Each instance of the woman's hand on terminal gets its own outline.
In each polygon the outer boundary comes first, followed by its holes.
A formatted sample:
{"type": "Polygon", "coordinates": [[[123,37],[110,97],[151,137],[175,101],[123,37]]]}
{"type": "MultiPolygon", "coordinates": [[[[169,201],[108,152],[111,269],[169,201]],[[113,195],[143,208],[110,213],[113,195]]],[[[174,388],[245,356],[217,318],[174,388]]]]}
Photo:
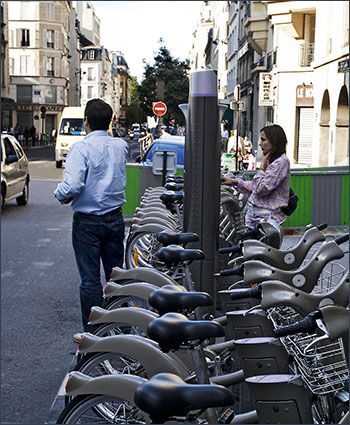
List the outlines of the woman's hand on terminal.
{"type": "Polygon", "coordinates": [[[226,185],[237,185],[238,181],[238,180],[234,178],[230,178],[222,176],[221,179],[221,184],[226,185]]]}

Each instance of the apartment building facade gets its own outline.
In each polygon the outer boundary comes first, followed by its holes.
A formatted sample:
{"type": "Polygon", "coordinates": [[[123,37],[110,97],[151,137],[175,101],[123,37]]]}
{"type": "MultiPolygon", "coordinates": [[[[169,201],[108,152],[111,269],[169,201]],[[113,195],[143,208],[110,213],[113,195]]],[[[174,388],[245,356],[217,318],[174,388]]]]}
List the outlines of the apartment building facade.
{"type": "Polygon", "coordinates": [[[14,100],[10,97],[9,74],[9,56],[8,33],[8,2],[4,1],[1,1],[1,127],[3,130],[7,130],[14,126],[12,116],[14,108],[14,100]]]}
{"type": "Polygon", "coordinates": [[[118,77],[119,89],[120,98],[119,99],[119,111],[116,111],[117,114],[116,117],[120,126],[124,127],[126,122],[126,115],[131,99],[131,78],[129,72],[129,68],[127,63],[122,52],[118,51],[112,51],[110,52],[112,63],[112,65],[116,72],[118,77]]]}
{"type": "Polygon", "coordinates": [[[118,68],[112,62],[108,50],[102,46],[89,46],[82,48],[81,67],[81,105],[85,106],[89,99],[100,98],[111,105],[112,108],[117,119],[120,117],[120,82],[118,68]]]}
{"type": "Polygon", "coordinates": [[[13,123],[25,128],[34,125],[39,133],[45,133],[50,134],[57,126],[61,111],[68,103],[69,71],[69,56],[68,43],[70,6],[68,1],[16,1],[8,2],[9,78],[10,97],[16,102],[13,113],[13,123]],[[46,109],[46,120],[40,120],[40,109],[43,105],[46,109]]]}

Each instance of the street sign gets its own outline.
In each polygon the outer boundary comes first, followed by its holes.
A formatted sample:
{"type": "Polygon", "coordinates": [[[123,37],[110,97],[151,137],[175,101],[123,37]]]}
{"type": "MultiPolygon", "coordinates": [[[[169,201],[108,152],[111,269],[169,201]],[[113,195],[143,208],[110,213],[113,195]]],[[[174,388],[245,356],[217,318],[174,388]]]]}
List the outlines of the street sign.
{"type": "Polygon", "coordinates": [[[163,116],[167,111],[167,107],[165,103],[159,101],[153,104],[153,113],[158,116],[163,116]]]}

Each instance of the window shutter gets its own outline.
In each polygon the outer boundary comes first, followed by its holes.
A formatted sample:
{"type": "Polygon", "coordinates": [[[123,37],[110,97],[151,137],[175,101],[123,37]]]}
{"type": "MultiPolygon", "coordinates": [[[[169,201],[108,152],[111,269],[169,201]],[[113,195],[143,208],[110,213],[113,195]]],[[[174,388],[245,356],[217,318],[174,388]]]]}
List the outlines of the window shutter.
{"type": "Polygon", "coordinates": [[[47,76],[47,59],[45,56],[43,59],[43,67],[42,74],[43,76],[47,76]]]}
{"type": "Polygon", "coordinates": [[[54,60],[54,73],[55,77],[56,77],[60,76],[59,71],[59,60],[60,59],[56,58],[54,60]]]}
{"type": "Polygon", "coordinates": [[[17,47],[21,47],[21,29],[16,29],[16,45],[17,47]]]}
{"type": "Polygon", "coordinates": [[[47,37],[46,29],[43,29],[42,32],[42,47],[45,48],[47,47],[47,39],[46,35],[47,37]]]}
{"type": "Polygon", "coordinates": [[[34,47],[37,48],[39,48],[40,44],[40,32],[39,30],[35,30],[35,43],[34,47]]]}
{"type": "Polygon", "coordinates": [[[56,50],[60,50],[61,48],[59,41],[59,33],[56,29],[54,33],[55,35],[55,48],[56,50]]]}

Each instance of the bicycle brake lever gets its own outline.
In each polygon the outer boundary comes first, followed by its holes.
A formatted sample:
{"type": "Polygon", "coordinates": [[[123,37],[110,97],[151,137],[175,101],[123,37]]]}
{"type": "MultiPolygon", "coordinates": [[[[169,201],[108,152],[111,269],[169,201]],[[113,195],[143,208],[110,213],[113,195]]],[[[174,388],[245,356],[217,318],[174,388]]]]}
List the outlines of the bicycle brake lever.
{"type": "Polygon", "coordinates": [[[315,339],[309,344],[305,347],[304,351],[304,355],[312,347],[322,340],[330,338],[329,337],[328,329],[322,320],[323,319],[317,318],[316,321],[317,327],[324,332],[324,335],[321,336],[315,339]]]}
{"type": "Polygon", "coordinates": [[[328,335],[324,334],[326,335],[323,335],[319,337],[314,340],[309,344],[306,346],[304,350],[304,354],[306,355],[308,350],[309,350],[315,345],[322,340],[327,339],[328,339],[328,335]]]}

